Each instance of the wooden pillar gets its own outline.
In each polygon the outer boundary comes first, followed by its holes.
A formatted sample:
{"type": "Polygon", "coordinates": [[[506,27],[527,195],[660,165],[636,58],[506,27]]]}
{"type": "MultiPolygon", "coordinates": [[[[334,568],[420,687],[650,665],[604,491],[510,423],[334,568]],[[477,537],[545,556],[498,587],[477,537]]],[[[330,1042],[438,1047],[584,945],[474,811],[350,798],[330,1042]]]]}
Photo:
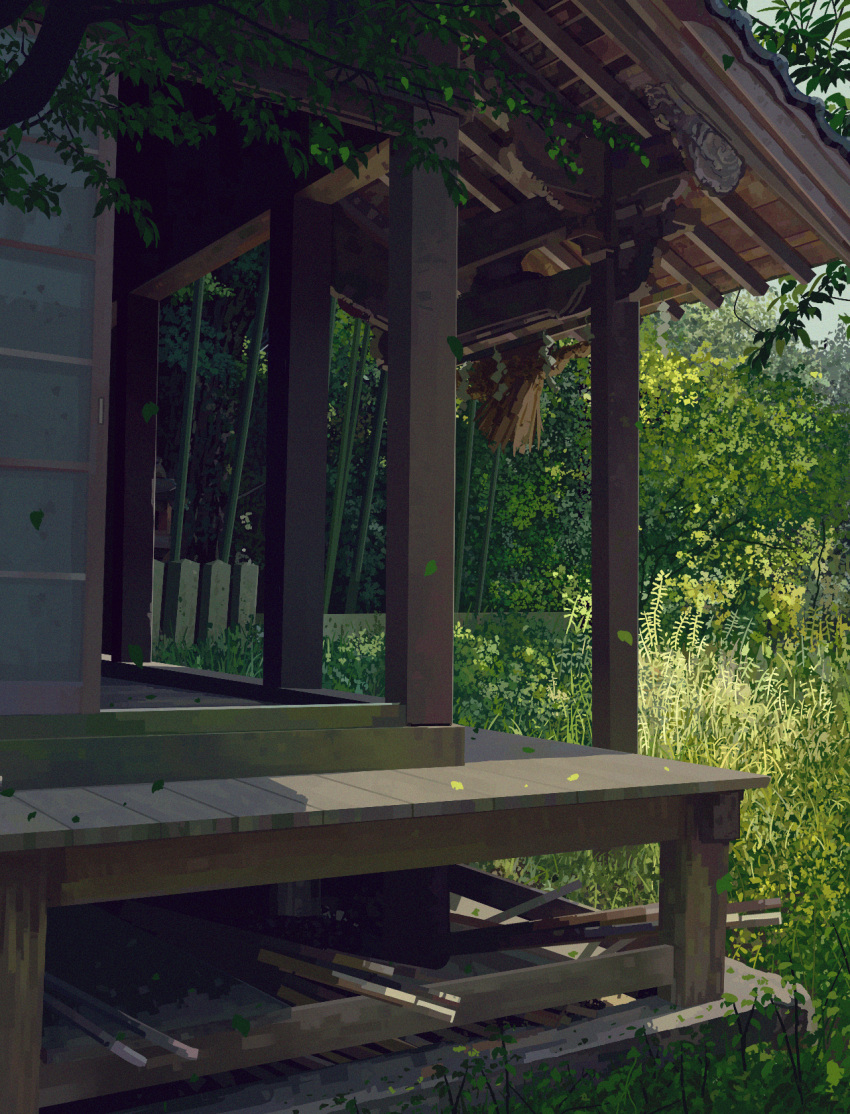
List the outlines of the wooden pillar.
{"type": "Polygon", "coordinates": [[[151,661],[154,535],[155,515],[156,417],[144,421],[143,406],[157,399],[159,302],[130,293],[118,301],[110,391],[109,448],[110,473],[107,486],[106,559],[109,566],[105,589],[109,598],[104,607],[104,652],[112,655],[113,661],[130,661],[129,645],[141,646],[142,661],[151,661]]]}
{"type": "Polygon", "coordinates": [[[43,1002],[48,872],[44,868],[44,855],[30,853],[4,854],[0,871],[0,1089],[2,1093],[2,1109],[10,1114],[38,1114],[43,1002]]]}
{"type": "MultiPolygon", "coordinates": [[[[440,173],[419,168],[405,174],[406,150],[391,138],[390,175],[388,391],[387,412],[387,492],[385,686],[386,700],[406,704],[408,725],[451,725],[453,717],[453,682],[455,434],[456,361],[446,339],[456,333],[457,247],[458,213],[440,173]]],[[[443,136],[448,144],[437,148],[441,157],[458,158],[458,119],[435,112],[435,121],[421,134],[443,136]]],[[[457,64],[457,49],[443,44],[425,43],[434,60],[457,64]]],[[[428,119],[427,110],[412,109],[413,120],[428,119]]]]}
{"type": "Polygon", "coordinates": [[[638,543],[639,517],[639,302],[615,299],[616,254],[611,254],[591,267],[591,388],[592,550],[592,745],[638,754],[638,622],[639,598],[638,543]]]}
{"type": "Polygon", "coordinates": [[[264,663],[263,686],[318,689],[322,686],[325,542],[330,290],[331,282],[331,209],[327,204],[294,198],[290,192],[271,207],[268,374],[264,663]]]}
{"type": "Polygon", "coordinates": [[[729,841],[740,839],[740,791],[688,798],[685,835],[679,840],[661,842],[660,849],[659,925],[660,942],[674,946],[674,982],[672,986],[658,987],[658,995],[680,1010],[720,999],[723,995],[728,899],[726,893],[717,893],[717,883],[728,871],[729,841]]]}

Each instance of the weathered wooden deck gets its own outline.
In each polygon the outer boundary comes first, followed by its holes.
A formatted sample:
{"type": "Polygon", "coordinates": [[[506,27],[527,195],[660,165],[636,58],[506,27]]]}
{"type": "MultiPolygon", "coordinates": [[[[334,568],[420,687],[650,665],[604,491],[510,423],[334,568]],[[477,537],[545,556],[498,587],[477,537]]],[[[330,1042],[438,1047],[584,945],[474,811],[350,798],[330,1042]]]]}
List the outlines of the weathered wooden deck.
{"type": "MultiPolygon", "coordinates": [[[[121,710],[80,717],[6,717],[0,752],[5,787],[16,787],[13,796],[0,796],[0,856],[7,914],[0,982],[0,1017],[15,1018],[14,1028],[0,1020],[0,1064],[41,1072],[41,1086],[59,1095],[64,1071],[79,1081],[80,1065],[39,1064],[47,908],[471,862],[516,856],[661,842],[661,883],[658,942],[651,946],[599,956],[591,965],[567,961],[460,981],[463,1004],[457,1020],[475,1022],[514,1012],[655,987],[680,1009],[715,1000],[722,995],[727,900],[715,887],[727,870],[728,842],[739,837],[738,812],[743,790],[768,785],[768,777],[462,727],[424,728],[401,726],[399,705],[358,703],[352,705],[121,710]],[[425,766],[350,770],[359,757],[386,750],[386,742],[399,732],[422,742],[429,732],[462,738],[465,764],[425,766]],[[323,739],[338,751],[336,772],[292,773],[288,764],[323,739]],[[32,784],[16,788],[17,776],[28,771],[32,784]],[[138,776],[110,777],[122,765],[138,776]],[[197,777],[217,767],[220,777],[197,777]]],[[[304,1006],[246,1039],[232,1029],[198,1037],[202,1057],[219,1069],[332,1050],[356,1032],[360,1041],[398,1038],[433,1026],[426,1017],[361,997],[304,1006]]],[[[164,1055],[149,1059],[145,1086],[187,1077],[202,1067],[164,1055]]],[[[119,1091],[139,1086],[138,1069],[113,1058],[98,1067],[98,1086],[119,1091]]],[[[11,1099],[11,1114],[34,1114],[11,1099]]]]}

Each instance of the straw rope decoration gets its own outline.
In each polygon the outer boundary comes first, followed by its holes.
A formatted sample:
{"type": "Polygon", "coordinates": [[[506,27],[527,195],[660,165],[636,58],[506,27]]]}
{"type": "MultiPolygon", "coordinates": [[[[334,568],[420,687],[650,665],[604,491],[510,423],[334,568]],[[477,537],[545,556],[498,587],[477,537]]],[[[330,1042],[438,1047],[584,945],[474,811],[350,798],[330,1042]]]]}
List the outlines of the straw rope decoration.
{"type": "Polygon", "coordinates": [[[561,351],[556,359],[549,354],[549,340],[548,336],[541,347],[538,338],[501,356],[497,350],[493,356],[470,361],[458,367],[457,384],[461,398],[470,398],[485,404],[479,414],[477,424],[480,431],[487,439],[492,453],[500,446],[504,450],[511,441],[515,452],[524,453],[533,447],[535,432],[539,450],[542,427],[540,403],[544,382],[560,374],[569,361],[590,354],[589,343],[579,343],[561,351]]]}

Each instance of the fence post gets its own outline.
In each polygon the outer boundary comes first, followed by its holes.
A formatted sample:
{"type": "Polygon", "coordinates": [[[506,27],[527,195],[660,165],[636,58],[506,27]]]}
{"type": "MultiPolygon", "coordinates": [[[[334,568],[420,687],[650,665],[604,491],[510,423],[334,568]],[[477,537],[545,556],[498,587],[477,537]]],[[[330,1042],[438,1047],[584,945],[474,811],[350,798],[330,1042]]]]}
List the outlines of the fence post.
{"type": "Polygon", "coordinates": [[[367,322],[357,320],[352,339],[350,371],[340,448],[339,460],[332,512],[331,528],[326,566],[324,612],[328,612],[336,562],[339,537],[348,483],[356,420],[363,374],[370,337],[370,328],[367,322]],[[359,365],[355,368],[357,342],[361,342],[359,365]],[[362,323],[362,331],[358,326],[362,323]]]}
{"type": "Polygon", "coordinates": [[[479,576],[475,612],[477,616],[481,611],[490,536],[502,447],[498,445],[495,450],[495,456],[492,467],[488,507],[479,572],[479,576]]]}
{"type": "Polygon", "coordinates": [[[456,613],[460,611],[461,588],[464,559],[465,537],[468,513],[471,477],[474,433],[474,424],[477,407],[477,400],[471,399],[470,421],[467,433],[464,462],[464,475],[459,529],[457,541],[455,575],[455,601],[454,608],[456,613]]]}
{"type": "Polygon", "coordinates": [[[345,607],[346,613],[356,612],[362,566],[372,505],[374,487],[379,459],[385,418],[388,385],[387,368],[382,369],[378,403],[373,428],[371,455],[366,485],[361,506],[357,547],[353,572],[349,584],[345,607]]]}

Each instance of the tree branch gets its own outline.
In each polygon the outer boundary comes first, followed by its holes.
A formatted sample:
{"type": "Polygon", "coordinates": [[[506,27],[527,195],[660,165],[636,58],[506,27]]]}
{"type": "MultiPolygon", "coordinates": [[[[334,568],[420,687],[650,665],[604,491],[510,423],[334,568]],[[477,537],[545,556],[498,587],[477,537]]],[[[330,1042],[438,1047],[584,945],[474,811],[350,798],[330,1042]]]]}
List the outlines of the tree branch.
{"type": "MultiPolygon", "coordinates": [[[[61,82],[81,43],[90,18],[91,6],[89,0],[48,0],[44,20],[28,56],[20,66],[0,87],[0,130],[27,121],[43,110],[61,82]]],[[[20,3],[7,0],[5,9],[20,8],[20,3]]]]}

